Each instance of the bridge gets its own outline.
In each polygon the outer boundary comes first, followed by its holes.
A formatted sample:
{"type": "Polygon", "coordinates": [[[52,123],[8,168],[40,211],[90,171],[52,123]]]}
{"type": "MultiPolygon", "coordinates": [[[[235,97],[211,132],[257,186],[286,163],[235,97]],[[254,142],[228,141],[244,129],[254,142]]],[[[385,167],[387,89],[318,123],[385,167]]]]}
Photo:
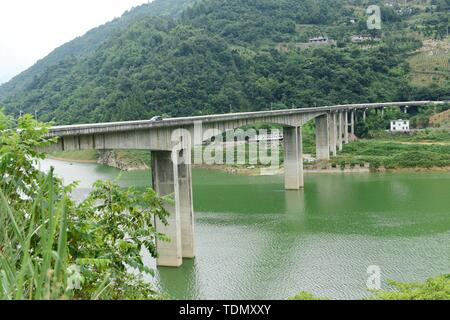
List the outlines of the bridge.
{"type": "Polygon", "coordinates": [[[316,160],[328,160],[349,141],[350,134],[354,134],[358,112],[364,121],[368,110],[379,110],[382,117],[385,108],[402,108],[406,113],[409,107],[438,105],[446,102],[420,101],[340,105],[326,107],[293,109],[178,118],[166,119],[162,121],[134,121],[62,126],[51,127],[48,137],[58,137],[58,142],[48,147],[45,151],[102,150],[123,149],[150,150],[152,158],[152,179],[153,187],[161,196],[174,194],[174,205],[166,205],[169,212],[168,225],[155,221],[156,230],[169,236],[171,242],[158,242],[158,265],[177,267],[182,265],[183,258],[195,258],[194,221],[191,161],[191,149],[202,145],[203,141],[247,125],[262,124],[279,125],[283,127],[285,158],[284,162],[285,170],[284,184],[286,190],[298,190],[304,187],[303,170],[302,127],[307,123],[314,120],[316,125],[316,160]]]}

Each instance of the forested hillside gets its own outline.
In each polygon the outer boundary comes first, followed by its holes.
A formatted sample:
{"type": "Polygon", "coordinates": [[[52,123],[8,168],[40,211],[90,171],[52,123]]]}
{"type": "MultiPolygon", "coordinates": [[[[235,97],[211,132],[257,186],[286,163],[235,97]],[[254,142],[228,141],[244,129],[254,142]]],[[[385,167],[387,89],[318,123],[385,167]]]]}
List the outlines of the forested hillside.
{"type": "Polygon", "coordinates": [[[436,25],[427,25],[428,36],[418,27],[436,15],[448,15],[448,0],[442,0],[429,11],[426,6],[419,6],[417,13],[404,15],[380,2],[384,19],[382,32],[370,32],[366,30],[365,2],[356,0],[202,0],[183,12],[178,19],[143,14],[129,22],[130,13],[115,22],[128,25],[113,32],[89,52],[66,55],[40,73],[36,72],[29,84],[16,78],[14,84],[15,90],[11,90],[11,84],[1,87],[3,92],[10,92],[0,102],[11,113],[37,111],[42,120],[54,120],[58,123],[70,123],[144,119],[154,115],[179,116],[229,112],[268,109],[272,103],[274,108],[317,106],[340,103],[386,101],[413,99],[450,99],[448,78],[438,86],[434,84],[416,87],[411,83],[409,57],[421,48],[424,37],[435,37],[436,25]],[[298,49],[295,44],[306,41],[310,37],[323,35],[335,39],[337,45],[298,49]],[[364,33],[381,39],[362,44],[351,43],[351,35],[364,33]],[[284,46],[293,49],[280,50],[284,46]]]}

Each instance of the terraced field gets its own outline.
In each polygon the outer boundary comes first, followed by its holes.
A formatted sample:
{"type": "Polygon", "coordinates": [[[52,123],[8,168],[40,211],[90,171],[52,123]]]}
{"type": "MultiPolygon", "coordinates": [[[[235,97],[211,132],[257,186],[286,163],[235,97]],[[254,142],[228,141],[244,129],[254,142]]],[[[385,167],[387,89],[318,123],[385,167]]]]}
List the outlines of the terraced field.
{"type": "Polygon", "coordinates": [[[438,41],[429,39],[424,41],[423,47],[417,51],[417,53],[410,58],[409,62],[411,69],[411,81],[414,85],[421,86],[427,86],[434,83],[440,85],[450,81],[450,43],[449,39],[438,41]]]}

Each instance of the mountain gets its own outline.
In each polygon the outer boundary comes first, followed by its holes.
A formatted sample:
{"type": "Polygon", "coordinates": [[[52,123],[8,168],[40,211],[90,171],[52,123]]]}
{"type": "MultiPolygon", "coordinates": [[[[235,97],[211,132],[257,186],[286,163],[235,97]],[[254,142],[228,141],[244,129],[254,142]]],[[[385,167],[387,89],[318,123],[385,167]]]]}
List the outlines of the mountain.
{"type": "Polygon", "coordinates": [[[115,32],[120,32],[124,30],[133,22],[143,17],[156,16],[170,16],[174,17],[180,14],[182,10],[186,8],[196,0],[155,0],[148,4],[144,4],[124,13],[121,17],[91,30],[84,35],[69,42],[56,49],[29,69],[23,72],[4,85],[0,86],[0,99],[26,89],[33,79],[41,75],[49,68],[70,57],[82,57],[91,54],[115,32]]]}
{"type": "MultiPolygon", "coordinates": [[[[433,22],[448,16],[447,0],[443,0],[437,5],[417,3],[414,10],[402,11],[398,7],[382,6],[383,30],[368,31],[364,0],[202,0],[182,10],[163,10],[157,15],[132,11],[113,23],[122,24],[95,46],[82,46],[90,50],[70,50],[60,59],[37,72],[36,66],[27,71],[35,74],[28,83],[18,77],[0,89],[5,93],[0,101],[9,113],[18,114],[21,110],[33,113],[37,110],[41,120],[52,120],[59,124],[73,123],[144,119],[157,115],[172,116],[198,115],[234,111],[264,110],[272,104],[274,108],[317,106],[341,103],[389,101],[412,99],[449,99],[449,80],[418,87],[410,81],[411,67],[409,60],[421,47],[425,37],[442,37],[441,25],[433,22]],[[305,45],[308,39],[316,36],[326,36],[337,41],[333,45],[305,45]],[[352,35],[362,35],[376,39],[365,43],[352,43],[352,35]],[[179,13],[176,19],[172,18],[174,12],[179,13]]],[[[88,41],[84,36],[76,42],[88,41]]],[[[182,6],[193,3],[177,2],[182,6]]]]}

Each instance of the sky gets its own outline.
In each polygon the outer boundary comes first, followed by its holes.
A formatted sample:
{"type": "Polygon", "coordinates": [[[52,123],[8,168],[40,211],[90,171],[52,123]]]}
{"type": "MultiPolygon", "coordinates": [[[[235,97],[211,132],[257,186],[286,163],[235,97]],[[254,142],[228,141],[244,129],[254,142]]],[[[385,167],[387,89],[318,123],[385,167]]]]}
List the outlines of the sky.
{"type": "Polygon", "coordinates": [[[73,39],[84,34],[91,29],[122,15],[126,11],[135,6],[148,2],[148,0],[0,0],[0,84],[6,82],[16,75],[30,67],[40,59],[44,57],[56,48],[73,39]]]}

